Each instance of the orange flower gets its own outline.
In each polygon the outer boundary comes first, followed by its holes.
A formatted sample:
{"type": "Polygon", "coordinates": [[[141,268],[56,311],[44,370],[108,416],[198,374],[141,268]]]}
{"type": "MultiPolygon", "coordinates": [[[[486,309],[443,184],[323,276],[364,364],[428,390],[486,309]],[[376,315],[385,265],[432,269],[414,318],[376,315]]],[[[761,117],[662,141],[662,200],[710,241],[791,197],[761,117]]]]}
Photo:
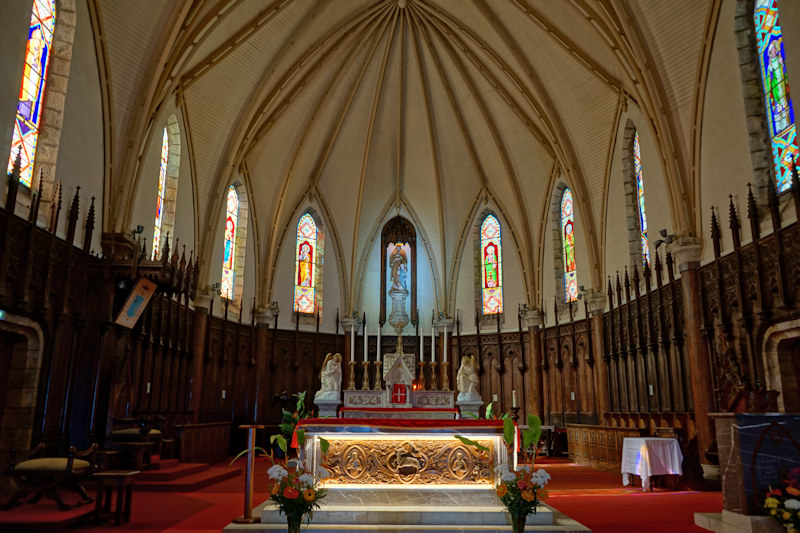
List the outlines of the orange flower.
{"type": "Polygon", "coordinates": [[[501,483],[497,488],[497,496],[501,498],[505,496],[507,494],[508,490],[507,485],[506,487],[505,483],[501,483]]]}
{"type": "Polygon", "coordinates": [[[299,497],[299,491],[291,487],[286,487],[283,491],[283,496],[289,499],[295,499],[299,497]]]}
{"type": "Polygon", "coordinates": [[[310,502],[314,500],[316,495],[314,489],[310,488],[306,489],[303,493],[304,500],[310,502]]]}
{"type": "Polygon", "coordinates": [[[279,485],[278,483],[274,483],[272,486],[271,493],[273,495],[277,495],[279,492],[279,485]]]}
{"type": "Polygon", "coordinates": [[[794,496],[800,496],[800,489],[791,486],[787,486],[785,490],[790,494],[794,496]]]}
{"type": "Polygon", "coordinates": [[[549,493],[547,490],[541,489],[538,494],[539,496],[539,500],[543,501],[547,499],[549,497],[549,493]]]}
{"type": "Polygon", "coordinates": [[[528,502],[534,501],[535,497],[535,493],[532,491],[528,491],[526,490],[521,493],[524,500],[528,502]]]}

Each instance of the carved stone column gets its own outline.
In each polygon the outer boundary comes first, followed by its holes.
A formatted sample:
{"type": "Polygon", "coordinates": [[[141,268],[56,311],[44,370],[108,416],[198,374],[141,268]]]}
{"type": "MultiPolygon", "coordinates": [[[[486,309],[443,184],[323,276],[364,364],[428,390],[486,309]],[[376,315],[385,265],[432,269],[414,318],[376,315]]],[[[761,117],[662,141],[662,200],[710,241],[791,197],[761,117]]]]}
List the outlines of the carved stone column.
{"type": "Polygon", "coordinates": [[[193,302],[194,307],[193,334],[193,362],[191,396],[192,423],[196,424],[201,422],[202,398],[202,391],[204,378],[208,317],[211,295],[209,288],[199,289],[193,302]]]}
{"type": "Polygon", "coordinates": [[[530,407],[530,412],[543,420],[544,417],[543,378],[541,366],[542,360],[541,348],[538,338],[539,331],[543,322],[540,310],[530,309],[523,312],[523,322],[528,331],[528,340],[530,359],[528,366],[529,371],[531,375],[531,385],[532,393],[530,397],[531,405],[523,407],[530,407]]]}
{"type": "Polygon", "coordinates": [[[605,413],[610,412],[608,378],[608,366],[604,351],[603,330],[604,326],[603,315],[608,296],[602,291],[589,290],[586,296],[590,315],[592,334],[592,349],[594,357],[595,371],[593,372],[595,388],[599,400],[597,417],[599,425],[603,423],[605,413]]]}
{"type": "Polygon", "coordinates": [[[675,259],[681,273],[681,282],[684,316],[684,326],[691,377],[691,386],[697,435],[697,445],[700,463],[705,467],[712,462],[705,456],[714,439],[714,430],[708,414],[714,410],[713,387],[711,373],[710,354],[701,334],[702,322],[702,302],[700,296],[700,282],[698,273],[703,247],[702,239],[694,237],[680,237],[670,245],[669,250],[675,259]]]}
{"type": "Polygon", "coordinates": [[[268,390],[269,384],[267,379],[268,373],[268,365],[273,356],[271,349],[269,324],[273,321],[275,314],[274,309],[263,307],[258,307],[255,312],[256,336],[256,406],[252,423],[258,424],[264,421],[268,407],[268,399],[272,391],[268,390]]]}

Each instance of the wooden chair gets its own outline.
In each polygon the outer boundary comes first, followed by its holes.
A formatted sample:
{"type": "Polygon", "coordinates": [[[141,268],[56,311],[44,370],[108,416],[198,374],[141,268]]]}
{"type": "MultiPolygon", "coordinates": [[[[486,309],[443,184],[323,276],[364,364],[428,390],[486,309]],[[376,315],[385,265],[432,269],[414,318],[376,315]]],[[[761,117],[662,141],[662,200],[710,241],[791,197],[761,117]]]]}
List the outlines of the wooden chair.
{"type": "Polygon", "coordinates": [[[79,451],[73,446],[70,447],[67,457],[48,457],[30,458],[44,451],[45,445],[41,443],[28,452],[21,454],[26,460],[18,462],[17,452],[12,448],[10,465],[7,472],[15,481],[19,489],[0,509],[9,510],[23,498],[32,495],[28,502],[33,503],[37,502],[45,495],[55,501],[60,510],[66,510],[87,503],[95,501],[86,491],[80,483],[93,475],[96,468],[91,461],[91,457],[98,446],[93,443],[87,450],[79,451]],[[59,493],[62,488],[78,493],[82,500],[72,505],[66,504],[59,493]]]}

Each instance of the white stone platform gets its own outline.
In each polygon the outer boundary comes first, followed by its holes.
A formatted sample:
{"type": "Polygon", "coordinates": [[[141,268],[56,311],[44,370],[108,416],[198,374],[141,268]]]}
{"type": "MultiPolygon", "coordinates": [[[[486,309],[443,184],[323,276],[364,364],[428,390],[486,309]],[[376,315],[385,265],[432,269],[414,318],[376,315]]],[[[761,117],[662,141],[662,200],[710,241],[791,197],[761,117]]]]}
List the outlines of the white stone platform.
{"type": "MultiPolygon", "coordinates": [[[[412,533],[435,532],[469,532],[492,533],[511,531],[510,518],[492,488],[421,488],[397,489],[343,488],[331,488],[316,512],[310,525],[303,524],[303,529],[322,533],[329,532],[367,531],[386,532],[402,531],[412,533]]],[[[589,529],[546,505],[540,505],[539,510],[527,518],[526,531],[549,532],[589,532],[589,529]]],[[[269,500],[253,510],[254,516],[261,516],[261,523],[247,525],[231,524],[223,530],[227,533],[269,533],[286,531],[286,519],[269,500]]]]}

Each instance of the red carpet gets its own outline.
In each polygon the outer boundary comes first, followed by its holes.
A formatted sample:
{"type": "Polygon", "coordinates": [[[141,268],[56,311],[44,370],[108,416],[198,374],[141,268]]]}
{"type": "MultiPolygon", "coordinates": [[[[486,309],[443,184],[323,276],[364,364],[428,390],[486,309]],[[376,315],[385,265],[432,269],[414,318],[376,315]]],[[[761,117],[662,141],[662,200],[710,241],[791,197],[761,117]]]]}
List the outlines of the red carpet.
{"type": "MultiPolygon", "coordinates": [[[[536,465],[551,472],[550,496],[547,503],[587,526],[595,533],[673,533],[706,531],[693,525],[693,513],[698,512],[720,512],[722,508],[721,492],[667,491],[659,488],[650,493],[643,493],[641,487],[622,487],[620,475],[597,471],[571,463],[564,459],[544,459],[536,465]]],[[[244,475],[239,475],[191,493],[134,491],[132,521],[117,528],[110,522],[100,526],[84,525],[71,528],[66,531],[102,533],[138,532],[142,533],[171,532],[219,533],[233,518],[242,515],[244,475]]],[[[267,496],[266,463],[256,462],[255,502],[261,503],[267,496]]],[[[43,502],[27,505],[26,514],[35,507],[41,514],[49,514],[43,502]]],[[[20,508],[13,511],[0,512],[0,523],[7,522],[8,518],[24,509],[20,508]]],[[[243,462],[239,461],[232,469],[241,470],[243,462]]],[[[213,465],[219,468],[227,468],[227,464],[213,465]]]]}

